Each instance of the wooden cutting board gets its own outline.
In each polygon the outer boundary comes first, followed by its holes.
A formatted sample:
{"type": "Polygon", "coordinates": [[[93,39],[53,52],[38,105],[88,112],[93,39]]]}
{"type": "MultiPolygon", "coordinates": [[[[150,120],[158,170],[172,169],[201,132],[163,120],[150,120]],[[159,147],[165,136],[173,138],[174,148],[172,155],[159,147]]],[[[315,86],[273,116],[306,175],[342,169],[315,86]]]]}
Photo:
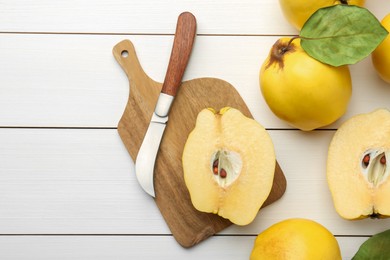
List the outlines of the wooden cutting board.
{"type": "MultiPolygon", "coordinates": [[[[204,108],[211,107],[217,110],[226,106],[237,108],[247,116],[253,118],[247,107],[235,88],[225,81],[214,78],[199,78],[183,82],[177,94],[169,115],[169,119],[160,146],[155,165],[155,178],[154,182],[156,195],[155,201],[172,233],[178,243],[184,247],[191,247],[232,224],[231,222],[214,214],[198,212],[192,205],[189,194],[184,182],[181,158],[184,146],[188,136],[194,127],[197,115],[204,108]]],[[[130,93],[127,105],[118,125],[118,132],[134,162],[152,115],[162,84],[151,79],[143,70],[137,58],[133,44],[129,40],[124,40],[116,45],[113,49],[113,53],[116,59],[128,76],[130,88],[130,93]]],[[[281,169],[277,163],[272,190],[263,207],[276,201],[284,194],[286,187],[286,179],[281,169]]]]}

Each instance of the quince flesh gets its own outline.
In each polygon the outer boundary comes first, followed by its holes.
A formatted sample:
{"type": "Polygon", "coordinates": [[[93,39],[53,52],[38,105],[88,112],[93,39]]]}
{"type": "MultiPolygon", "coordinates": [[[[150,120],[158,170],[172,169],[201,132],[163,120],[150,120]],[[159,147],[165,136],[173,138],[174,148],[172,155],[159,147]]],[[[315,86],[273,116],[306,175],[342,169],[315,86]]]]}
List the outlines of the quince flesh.
{"type": "Polygon", "coordinates": [[[327,178],[329,187],[332,195],[335,208],[339,215],[346,219],[359,219],[368,217],[377,218],[382,218],[390,216],[390,180],[389,182],[390,167],[387,167],[386,159],[390,154],[390,112],[385,109],[379,109],[370,113],[357,115],[346,121],[336,132],[329,146],[327,164],[327,178]]]}
{"type": "Polygon", "coordinates": [[[274,149],[272,141],[266,130],[254,120],[245,116],[237,109],[226,107],[217,112],[212,109],[204,109],[198,115],[195,127],[189,136],[185,145],[182,159],[185,183],[189,191],[192,203],[197,210],[204,212],[217,214],[238,225],[246,225],[253,221],[262,205],[268,196],[272,187],[276,162],[274,149]]]}

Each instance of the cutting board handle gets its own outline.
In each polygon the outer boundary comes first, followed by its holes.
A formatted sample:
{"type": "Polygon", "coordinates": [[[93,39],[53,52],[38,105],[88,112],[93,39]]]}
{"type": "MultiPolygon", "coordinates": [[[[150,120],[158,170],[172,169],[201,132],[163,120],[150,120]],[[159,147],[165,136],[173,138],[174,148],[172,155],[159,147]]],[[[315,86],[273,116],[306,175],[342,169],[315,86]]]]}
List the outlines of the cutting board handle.
{"type": "Polygon", "coordinates": [[[173,96],[175,96],[180,85],[182,80],[185,69],[188,63],[196,33],[196,19],[193,14],[189,12],[185,12],[180,14],[178,18],[174,41],[170,58],[165,78],[161,92],[173,96]]]}
{"type": "MultiPolygon", "coordinates": [[[[130,85],[139,84],[140,91],[149,91],[151,90],[141,88],[143,82],[153,82],[154,85],[162,85],[150,78],[145,72],[142,67],[136,54],[134,46],[132,42],[128,40],[123,40],[114,46],[113,50],[113,54],[115,58],[125,72],[129,80],[134,83],[130,85]]],[[[161,88],[157,91],[160,92],[161,88]]],[[[155,105],[153,103],[153,108],[155,105]]]]}

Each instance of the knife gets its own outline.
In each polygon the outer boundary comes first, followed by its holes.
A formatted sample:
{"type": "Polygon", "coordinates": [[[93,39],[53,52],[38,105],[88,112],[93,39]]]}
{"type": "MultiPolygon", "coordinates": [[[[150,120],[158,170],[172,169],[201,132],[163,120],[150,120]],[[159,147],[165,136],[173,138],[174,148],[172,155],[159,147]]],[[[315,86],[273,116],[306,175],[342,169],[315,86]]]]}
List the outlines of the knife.
{"type": "Polygon", "coordinates": [[[137,179],[143,190],[153,197],[155,197],[154,182],[154,167],[156,158],[166,125],[170,108],[178,89],[181,84],[184,72],[189,60],[196,33],[196,20],[193,14],[189,12],[184,12],[179,15],[177,22],[176,30],[170,58],[162,88],[153,114],[139,151],[136,158],[135,168],[137,179]]]}

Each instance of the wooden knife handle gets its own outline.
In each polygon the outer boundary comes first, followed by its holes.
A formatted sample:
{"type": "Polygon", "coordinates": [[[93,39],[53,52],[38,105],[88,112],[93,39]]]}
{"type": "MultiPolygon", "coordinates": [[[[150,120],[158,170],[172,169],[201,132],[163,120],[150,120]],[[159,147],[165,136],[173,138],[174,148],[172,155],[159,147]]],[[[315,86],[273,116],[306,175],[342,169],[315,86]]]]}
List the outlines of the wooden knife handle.
{"type": "Polygon", "coordinates": [[[161,92],[173,96],[175,96],[178,89],[181,84],[184,72],[189,60],[192,48],[196,33],[196,20],[193,14],[189,12],[185,12],[180,14],[178,18],[174,41],[171,54],[170,59],[161,92]]]}

